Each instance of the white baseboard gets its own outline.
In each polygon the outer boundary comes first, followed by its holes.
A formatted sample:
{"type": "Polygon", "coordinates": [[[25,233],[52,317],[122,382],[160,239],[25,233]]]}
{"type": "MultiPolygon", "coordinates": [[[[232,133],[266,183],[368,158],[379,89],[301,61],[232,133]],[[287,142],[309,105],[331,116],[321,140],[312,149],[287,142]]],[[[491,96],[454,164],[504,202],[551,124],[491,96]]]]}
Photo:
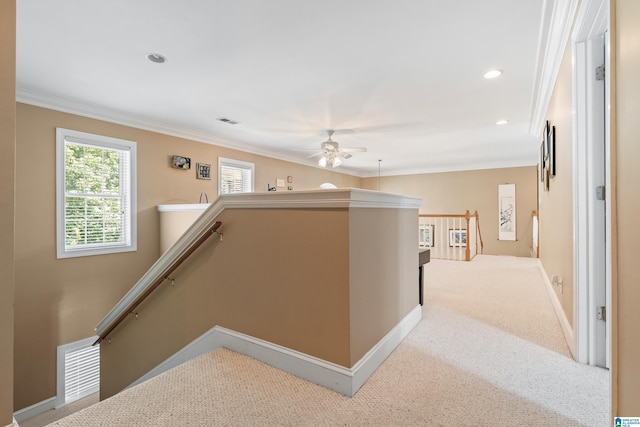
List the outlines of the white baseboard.
{"type": "Polygon", "coordinates": [[[130,385],[134,386],[193,358],[219,348],[225,348],[251,357],[296,376],[325,387],[350,397],[354,395],[365,382],[421,319],[421,307],[417,306],[403,319],[360,360],[350,369],[306,354],[256,338],[218,326],[212,328],[130,385]]]}
{"type": "Polygon", "coordinates": [[[575,359],[576,355],[575,350],[575,343],[573,329],[570,322],[568,320],[551,282],[548,277],[540,259],[538,259],[538,266],[546,288],[552,303],[555,312],[566,340],[567,344],[572,355],[575,359]]]}
{"type": "Polygon", "coordinates": [[[55,396],[40,402],[14,412],[14,420],[14,424],[16,424],[34,416],[38,415],[47,411],[55,408],[57,398],[55,396]]]}

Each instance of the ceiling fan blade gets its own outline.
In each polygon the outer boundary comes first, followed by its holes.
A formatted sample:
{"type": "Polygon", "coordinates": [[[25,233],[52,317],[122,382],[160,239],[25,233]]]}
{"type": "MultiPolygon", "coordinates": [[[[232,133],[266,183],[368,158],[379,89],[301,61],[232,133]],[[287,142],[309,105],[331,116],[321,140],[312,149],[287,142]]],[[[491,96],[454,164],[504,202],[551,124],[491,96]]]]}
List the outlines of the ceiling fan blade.
{"type": "Polygon", "coordinates": [[[381,132],[410,130],[424,127],[426,123],[418,122],[399,122],[397,123],[390,123],[381,125],[371,126],[364,126],[360,127],[348,128],[334,129],[333,131],[335,135],[339,136],[340,135],[353,134],[372,133],[381,132]]]}
{"type": "Polygon", "coordinates": [[[343,147],[345,148],[340,148],[340,151],[347,153],[348,152],[352,153],[357,152],[367,152],[367,148],[361,147],[343,147]]]}
{"type": "Polygon", "coordinates": [[[308,158],[311,158],[319,156],[324,154],[324,151],[321,151],[319,152],[308,156],[308,158]]]}

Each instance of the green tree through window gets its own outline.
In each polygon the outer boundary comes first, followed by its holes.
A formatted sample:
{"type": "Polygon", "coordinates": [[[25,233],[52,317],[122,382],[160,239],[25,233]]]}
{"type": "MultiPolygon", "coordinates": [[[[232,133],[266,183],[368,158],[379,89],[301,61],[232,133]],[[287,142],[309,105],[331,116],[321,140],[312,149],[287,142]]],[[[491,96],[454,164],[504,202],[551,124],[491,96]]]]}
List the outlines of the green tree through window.
{"type": "Polygon", "coordinates": [[[122,155],[116,150],[95,148],[67,142],[65,149],[65,196],[66,200],[65,207],[66,224],[65,229],[65,239],[66,245],[79,245],[109,243],[120,243],[124,241],[122,219],[123,214],[120,190],[120,176],[122,155]]]}

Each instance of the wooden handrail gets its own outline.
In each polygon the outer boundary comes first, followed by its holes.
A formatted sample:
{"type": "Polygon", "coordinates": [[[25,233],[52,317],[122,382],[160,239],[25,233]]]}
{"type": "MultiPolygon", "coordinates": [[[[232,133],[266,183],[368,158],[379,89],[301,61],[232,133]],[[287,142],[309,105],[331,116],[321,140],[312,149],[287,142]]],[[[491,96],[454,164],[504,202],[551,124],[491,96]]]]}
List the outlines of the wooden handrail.
{"type": "MultiPolygon", "coordinates": [[[[480,253],[484,252],[483,251],[484,245],[482,238],[480,226],[479,221],[479,215],[476,209],[472,215],[468,210],[463,214],[420,214],[417,216],[424,218],[453,218],[464,219],[466,223],[466,229],[468,233],[472,232],[469,230],[470,224],[470,219],[473,217],[476,221],[475,229],[474,231],[479,239],[479,243],[480,253]]],[[[470,261],[472,257],[470,251],[470,247],[467,245],[465,249],[465,260],[470,261]]],[[[478,245],[476,243],[476,254],[478,253],[477,249],[478,245]]]]}
{"type": "Polygon", "coordinates": [[[419,214],[419,217],[435,217],[454,218],[465,218],[467,214],[419,214]]]}
{"type": "Polygon", "coordinates": [[[150,285],[147,289],[128,305],[126,309],[101,333],[93,345],[96,345],[106,338],[109,334],[133,312],[137,306],[141,304],[159,285],[169,278],[168,276],[174,271],[213,234],[217,232],[222,223],[217,220],[209,229],[191,244],[188,247],[182,255],[170,264],[163,270],[155,276],[150,285]]]}
{"type": "Polygon", "coordinates": [[[475,213],[474,211],[474,215],[476,218],[476,225],[480,242],[480,248],[482,254],[483,252],[483,243],[480,226],[479,218],[479,214],[476,209],[475,213]]]}

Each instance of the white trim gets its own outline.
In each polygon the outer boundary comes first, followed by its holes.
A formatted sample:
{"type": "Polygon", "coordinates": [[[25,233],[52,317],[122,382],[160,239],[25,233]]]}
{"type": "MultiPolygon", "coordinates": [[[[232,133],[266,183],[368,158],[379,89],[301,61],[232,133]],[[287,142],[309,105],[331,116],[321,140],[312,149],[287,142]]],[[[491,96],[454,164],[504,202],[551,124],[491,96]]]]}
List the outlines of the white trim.
{"type": "Polygon", "coordinates": [[[353,373],[352,390],[352,397],[366,381],[420,321],[422,318],[422,310],[421,306],[417,306],[408,314],[382,339],[357,362],[351,369],[353,373]]]}
{"type": "Polygon", "coordinates": [[[12,424],[10,424],[6,427],[19,427],[19,425],[15,418],[15,416],[12,421],[12,424]]]}
{"type": "Polygon", "coordinates": [[[136,251],[137,247],[137,147],[135,142],[121,139],[62,128],[56,128],[56,253],[58,259],[107,254],[136,251]],[[129,241],[113,245],[104,244],[89,246],[80,246],[76,248],[67,248],[65,242],[65,151],[66,141],[70,141],[102,148],[113,149],[128,152],[129,161],[128,170],[125,172],[128,178],[128,191],[126,197],[129,214],[126,223],[129,241]]]}
{"type": "Polygon", "coordinates": [[[224,204],[223,209],[266,209],[325,208],[329,209],[336,208],[382,208],[405,209],[419,209],[422,203],[421,199],[415,197],[351,188],[326,189],[325,190],[266,192],[249,194],[243,193],[223,195],[216,203],[220,201],[224,204]]]}
{"type": "MultiPolygon", "coordinates": [[[[17,86],[16,91],[16,101],[31,105],[136,128],[187,139],[271,158],[322,169],[316,161],[303,160],[283,152],[276,152],[273,148],[259,147],[226,139],[204,132],[186,128],[142,117],[138,117],[105,107],[62,96],[47,93],[28,88],[17,86]]],[[[492,160],[481,163],[458,164],[446,167],[435,168],[428,166],[407,170],[383,172],[382,176],[396,176],[431,173],[474,170],[535,166],[535,162],[527,159],[522,159],[504,162],[492,160]]],[[[377,171],[351,169],[348,165],[344,164],[334,172],[363,178],[378,177],[377,171]]]]}
{"type": "MultiPolygon", "coordinates": [[[[588,202],[593,199],[592,168],[589,163],[590,156],[588,148],[591,144],[592,122],[592,100],[589,77],[592,73],[593,64],[589,61],[591,54],[589,47],[589,41],[604,34],[608,27],[608,0],[583,0],[578,11],[572,35],[574,47],[573,58],[573,143],[573,155],[574,253],[574,321],[576,360],[581,363],[595,364],[596,323],[594,309],[593,294],[595,280],[590,273],[595,262],[590,257],[589,247],[593,247],[589,217],[591,210],[588,202]]],[[[610,315],[610,294],[610,239],[606,239],[605,253],[607,275],[606,280],[607,293],[605,304],[610,315]]],[[[607,323],[606,354],[606,365],[610,367],[611,343],[611,321],[607,323]]],[[[606,206],[606,235],[610,237],[610,203],[607,199],[606,206]]],[[[606,164],[610,164],[609,154],[610,150],[608,136],[605,140],[606,164]]],[[[606,170],[605,187],[610,190],[610,171],[606,170]]],[[[608,57],[604,59],[606,74],[610,69],[610,61],[608,57]]],[[[609,111],[607,107],[605,113],[608,129],[609,111]]],[[[609,93],[610,78],[605,81],[609,93]]]]}
{"type": "Polygon", "coordinates": [[[539,270],[555,312],[557,318],[559,322],[564,336],[571,353],[575,359],[575,348],[574,335],[572,327],[566,316],[561,304],[545,271],[541,261],[538,259],[537,263],[539,270]]]}
{"type": "Polygon", "coordinates": [[[589,310],[587,286],[588,276],[588,264],[581,260],[587,260],[588,246],[587,242],[588,230],[588,211],[586,197],[588,191],[587,182],[587,151],[581,147],[579,142],[586,139],[587,126],[586,119],[587,115],[586,108],[585,94],[586,78],[585,74],[586,66],[586,47],[584,43],[574,43],[573,62],[573,81],[574,85],[573,96],[574,113],[573,128],[573,152],[572,156],[573,172],[573,203],[574,211],[573,215],[574,257],[574,321],[576,337],[576,348],[575,359],[581,363],[588,363],[589,344],[588,331],[588,318],[589,310]]]}
{"type": "MultiPolygon", "coordinates": [[[[100,105],[89,103],[76,99],[40,91],[30,88],[16,86],[16,101],[22,103],[113,123],[200,142],[276,159],[309,166],[321,169],[315,161],[305,161],[282,152],[276,152],[271,148],[259,147],[236,141],[232,141],[209,133],[178,126],[168,123],[126,113],[100,105]]],[[[361,172],[341,167],[339,173],[360,177],[364,177],[361,172]]]]}
{"type": "Polygon", "coordinates": [[[564,53],[571,31],[573,21],[579,4],[579,0],[544,0],[541,24],[538,43],[538,53],[535,79],[533,87],[530,123],[530,134],[539,138],[551,98],[564,53]]]}
{"type": "MultiPolygon", "coordinates": [[[[612,205],[610,196],[606,200],[606,236],[608,236],[605,251],[606,267],[606,309],[610,316],[607,322],[606,359],[606,365],[610,370],[612,366],[613,348],[612,350],[613,324],[612,317],[614,313],[612,303],[613,272],[612,259],[612,205]]],[[[612,162],[611,133],[609,130],[611,129],[611,78],[605,80],[606,90],[606,103],[605,126],[607,130],[605,137],[605,163],[606,167],[605,178],[605,185],[606,189],[613,190],[612,162]]],[[[611,52],[610,29],[608,25],[609,20],[607,19],[607,30],[605,34],[606,55],[605,56],[605,66],[611,71],[611,52]]],[[[609,0],[601,0],[606,2],[607,9],[606,10],[607,17],[609,16],[609,0]]],[[[609,195],[613,192],[609,191],[609,195]]]]}
{"type": "Polygon", "coordinates": [[[210,203],[188,204],[181,204],[177,203],[175,204],[168,204],[158,205],[157,208],[158,212],[167,212],[188,211],[203,211],[207,209],[211,205],[210,203]]]}
{"type": "Polygon", "coordinates": [[[129,387],[137,385],[198,356],[220,348],[225,348],[251,357],[269,365],[311,382],[325,387],[350,397],[354,395],[367,380],[421,319],[421,307],[417,306],[351,368],[347,368],[288,348],[218,326],[212,328],[134,382],[129,387]]]}
{"type": "Polygon", "coordinates": [[[56,400],[55,396],[14,412],[14,418],[17,422],[21,422],[27,419],[38,415],[55,408],[56,400]]]}
{"type": "Polygon", "coordinates": [[[150,287],[154,279],[188,250],[190,244],[207,233],[217,217],[224,209],[253,208],[279,208],[283,209],[298,208],[385,208],[420,209],[421,199],[413,197],[356,189],[337,189],[302,192],[243,193],[222,195],[203,212],[169,249],[164,252],[161,256],[116,305],[112,308],[96,327],[97,335],[101,335],[131,304],[150,287]]]}
{"type": "Polygon", "coordinates": [[[234,168],[251,172],[251,177],[250,188],[246,191],[241,192],[243,193],[250,192],[254,192],[255,186],[255,164],[251,162],[242,161],[223,157],[218,157],[217,174],[218,184],[217,182],[218,190],[217,194],[220,195],[222,194],[222,167],[234,168]]]}

